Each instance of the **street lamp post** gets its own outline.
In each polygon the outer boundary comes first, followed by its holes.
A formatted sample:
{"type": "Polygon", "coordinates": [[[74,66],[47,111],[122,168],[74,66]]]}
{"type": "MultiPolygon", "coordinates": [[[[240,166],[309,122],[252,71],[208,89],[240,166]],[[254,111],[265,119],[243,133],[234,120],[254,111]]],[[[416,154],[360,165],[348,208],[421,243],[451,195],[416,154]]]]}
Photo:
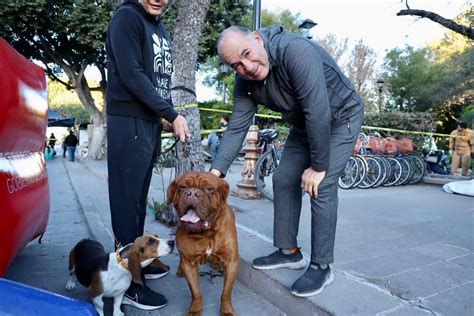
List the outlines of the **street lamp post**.
{"type": "Polygon", "coordinates": [[[317,25],[317,23],[310,19],[305,19],[297,28],[306,29],[306,37],[307,39],[311,39],[312,37],[313,36],[309,35],[309,30],[315,26],[317,25]]]}
{"type": "MultiPolygon", "coordinates": [[[[224,76],[228,73],[230,69],[227,65],[223,63],[220,67],[220,72],[222,76],[224,76]]],[[[226,104],[226,85],[224,80],[222,83],[222,91],[223,103],[226,104]]]]}
{"type": "Polygon", "coordinates": [[[252,22],[253,20],[252,29],[254,31],[255,31],[260,28],[261,24],[261,0],[254,0],[253,3],[253,17],[252,22]]]}
{"type": "Polygon", "coordinates": [[[383,89],[385,82],[384,80],[380,78],[376,82],[378,89],[378,100],[379,106],[378,104],[379,110],[379,112],[382,112],[382,95],[383,89]]]}

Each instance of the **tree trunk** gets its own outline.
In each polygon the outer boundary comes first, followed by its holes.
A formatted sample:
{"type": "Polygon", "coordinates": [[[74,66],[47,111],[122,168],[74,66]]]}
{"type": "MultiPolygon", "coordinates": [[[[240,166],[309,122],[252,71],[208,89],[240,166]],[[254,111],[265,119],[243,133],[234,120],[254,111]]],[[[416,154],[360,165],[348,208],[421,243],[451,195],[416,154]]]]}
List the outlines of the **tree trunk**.
{"type": "Polygon", "coordinates": [[[105,107],[100,111],[97,107],[91,93],[90,88],[84,75],[85,67],[78,74],[71,69],[63,66],[62,67],[65,71],[81,102],[92,118],[94,126],[91,139],[88,142],[88,151],[87,158],[97,160],[104,158],[104,153],[103,148],[105,143],[106,127],[106,122],[105,107]]]}
{"type": "MultiPolygon", "coordinates": [[[[173,46],[174,69],[173,76],[173,89],[172,93],[173,101],[175,107],[181,107],[192,104],[196,104],[196,98],[195,89],[196,81],[195,76],[199,42],[201,32],[210,4],[210,0],[182,0],[179,9],[174,31],[173,46]]],[[[189,159],[191,163],[191,170],[204,171],[204,162],[201,142],[199,109],[195,106],[179,110],[179,113],[187,119],[190,130],[192,134],[189,144],[189,159]]],[[[183,158],[183,150],[179,150],[180,154],[179,158],[183,158]]]]}

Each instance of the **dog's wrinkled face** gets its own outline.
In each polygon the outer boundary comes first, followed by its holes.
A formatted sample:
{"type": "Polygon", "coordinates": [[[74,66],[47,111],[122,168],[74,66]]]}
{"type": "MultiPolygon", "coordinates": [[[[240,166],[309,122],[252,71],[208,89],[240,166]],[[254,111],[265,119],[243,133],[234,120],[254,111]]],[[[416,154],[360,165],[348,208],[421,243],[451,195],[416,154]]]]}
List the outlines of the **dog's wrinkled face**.
{"type": "Polygon", "coordinates": [[[218,217],[218,213],[225,207],[227,198],[229,193],[229,186],[227,182],[208,172],[188,172],[174,179],[167,190],[167,204],[173,203],[179,218],[178,227],[184,228],[189,232],[199,233],[210,228],[214,218],[218,217]]]}

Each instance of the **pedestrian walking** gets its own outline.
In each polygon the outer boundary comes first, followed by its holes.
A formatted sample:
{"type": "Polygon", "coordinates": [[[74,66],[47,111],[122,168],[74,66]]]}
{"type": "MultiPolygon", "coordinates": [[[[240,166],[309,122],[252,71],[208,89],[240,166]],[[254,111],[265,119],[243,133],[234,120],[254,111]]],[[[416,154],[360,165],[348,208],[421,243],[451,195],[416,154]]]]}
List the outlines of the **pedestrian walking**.
{"type": "Polygon", "coordinates": [[[77,137],[74,134],[73,130],[69,130],[69,135],[65,138],[64,142],[66,147],[68,157],[68,161],[70,162],[74,162],[75,160],[75,153],[78,142],[79,142],[77,137]]]}
{"type": "Polygon", "coordinates": [[[53,132],[52,134],[51,132],[48,143],[52,151],[52,156],[55,156],[56,154],[55,147],[55,143],[56,145],[57,140],[53,132]]]}

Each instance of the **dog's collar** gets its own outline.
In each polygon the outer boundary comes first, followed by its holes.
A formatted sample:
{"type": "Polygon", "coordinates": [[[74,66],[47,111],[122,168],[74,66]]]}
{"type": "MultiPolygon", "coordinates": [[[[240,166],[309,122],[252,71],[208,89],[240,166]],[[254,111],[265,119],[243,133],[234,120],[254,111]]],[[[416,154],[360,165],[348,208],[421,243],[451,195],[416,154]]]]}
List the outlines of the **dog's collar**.
{"type": "Polygon", "coordinates": [[[117,250],[115,254],[116,254],[116,258],[117,262],[121,266],[126,270],[129,271],[129,269],[127,265],[125,263],[121,257],[120,254],[119,250],[117,250]]]}

